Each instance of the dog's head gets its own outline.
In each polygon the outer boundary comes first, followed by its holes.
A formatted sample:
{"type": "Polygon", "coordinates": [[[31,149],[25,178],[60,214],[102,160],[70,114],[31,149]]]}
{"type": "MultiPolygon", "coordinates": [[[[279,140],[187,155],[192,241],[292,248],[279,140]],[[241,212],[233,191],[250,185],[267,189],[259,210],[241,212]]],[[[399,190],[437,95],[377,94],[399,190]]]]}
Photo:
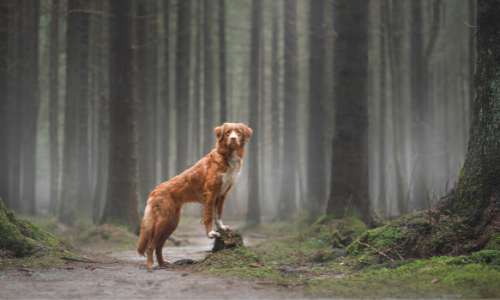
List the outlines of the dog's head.
{"type": "Polygon", "coordinates": [[[215,133],[218,140],[218,144],[225,147],[234,148],[242,147],[250,140],[253,131],[248,127],[242,123],[225,123],[220,126],[215,128],[215,133]]]}

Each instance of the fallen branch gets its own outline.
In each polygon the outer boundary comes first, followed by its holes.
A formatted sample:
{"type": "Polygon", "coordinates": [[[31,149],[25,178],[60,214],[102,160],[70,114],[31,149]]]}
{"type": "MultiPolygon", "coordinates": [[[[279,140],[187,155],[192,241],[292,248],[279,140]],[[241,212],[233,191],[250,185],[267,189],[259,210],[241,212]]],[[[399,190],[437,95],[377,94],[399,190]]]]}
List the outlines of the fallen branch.
{"type": "Polygon", "coordinates": [[[357,241],[358,243],[365,246],[373,249],[379,253],[380,254],[387,258],[391,261],[394,262],[394,260],[382,252],[375,248],[365,243],[361,243],[358,239],[357,241]]]}
{"type": "Polygon", "coordinates": [[[101,262],[91,260],[87,258],[86,259],[86,260],[75,259],[66,257],[60,257],[61,259],[73,261],[79,262],[83,262],[87,263],[90,262],[95,263],[99,263],[101,262]]]}

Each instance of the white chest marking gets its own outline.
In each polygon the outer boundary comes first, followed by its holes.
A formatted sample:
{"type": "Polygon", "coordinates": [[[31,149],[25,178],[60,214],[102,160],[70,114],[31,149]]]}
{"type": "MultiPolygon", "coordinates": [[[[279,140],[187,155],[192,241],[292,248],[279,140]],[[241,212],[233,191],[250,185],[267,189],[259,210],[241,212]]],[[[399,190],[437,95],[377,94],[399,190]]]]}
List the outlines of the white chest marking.
{"type": "Polygon", "coordinates": [[[222,186],[220,195],[221,195],[225,194],[229,187],[233,185],[237,180],[239,177],[240,173],[240,169],[239,162],[241,158],[236,155],[236,151],[235,153],[234,151],[232,156],[229,160],[229,168],[226,173],[223,173],[222,182],[222,186]]]}

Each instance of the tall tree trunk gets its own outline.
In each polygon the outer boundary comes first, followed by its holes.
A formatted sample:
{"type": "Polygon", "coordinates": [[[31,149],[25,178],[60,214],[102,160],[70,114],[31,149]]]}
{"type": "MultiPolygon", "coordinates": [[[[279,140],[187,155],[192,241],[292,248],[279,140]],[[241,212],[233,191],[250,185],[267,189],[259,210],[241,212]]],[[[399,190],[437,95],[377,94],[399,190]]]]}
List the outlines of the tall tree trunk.
{"type": "Polygon", "coordinates": [[[309,31],[309,122],[307,138],[308,163],[307,166],[308,206],[310,210],[310,221],[313,222],[324,212],[324,206],[327,198],[325,161],[325,147],[323,147],[325,138],[324,130],[325,122],[325,102],[324,91],[325,82],[324,78],[325,72],[324,63],[325,59],[324,12],[324,0],[310,0],[309,31]]]}
{"type": "Polygon", "coordinates": [[[204,127],[204,151],[203,155],[207,154],[214,148],[215,142],[213,130],[215,125],[214,110],[214,89],[215,81],[214,77],[213,60],[212,27],[212,4],[213,0],[204,0],[204,30],[203,34],[204,64],[204,127]]]}
{"type": "Polygon", "coordinates": [[[404,23],[402,19],[402,6],[400,1],[393,0],[393,5],[392,16],[389,12],[389,4],[388,0],[382,0],[384,3],[382,13],[382,19],[385,24],[387,31],[387,41],[391,80],[391,119],[392,149],[395,170],[396,192],[396,202],[402,215],[406,209],[407,203],[405,195],[406,189],[404,179],[403,148],[404,150],[404,136],[400,133],[404,131],[404,121],[402,109],[403,95],[403,89],[401,86],[401,78],[403,73],[401,65],[402,63],[402,47],[401,28],[404,23]]]}
{"type": "MultiPolygon", "coordinates": [[[[427,202],[426,198],[425,171],[425,159],[423,150],[425,146],[424,125],[425,127],[425,114],[427,110],[427,100],[425,97],[425,73],[423,39],[423,21],[422,2],[418,0],[412,0],[411,5],[411,18],[410,61],[411,101],[411,109],[412,113],[411,118],[411,150],[413,163],[411,171],[410,186],[413,190],[413,198],[415,207],[421,208],[427,202]]],[[[409,207],[404,207],[401,213],[407,213],[409,207]]]]}
{"type": "Polygon", "coordinates": [[[92,209],[92,218],[94,225],[98,222],[100,218],[103,199],[105,197],[106,179],[107,161],[106,154],[107,156],[108,123],[108,103],[105,93],[101,92],[99,99],[99,105],[98,112],[99,116],[98,121],[98,142],[97,164],[98,168],[97,170],[96,187],[94,191],[92,209]]]}
{"type": "Polygon", "coordinates": [[[20,81],[22,92],[17,101],[22,101],[23,109],[23,114],[22,121],[23,125],[22,144],[22,197],[25,204],[26,213],[32,215],[36,215],[36,144],[37,122],[39,102],[38,75],[38,36],[40,5],[40,1],[37,0],[33,2],[23,2],[23,24],[22,35],[24,39],[23,46],[19,45],[19,49],[24,49],[19,51],[21,55],[18,59],[17,63],[21,63],[23,72],[21,74],[20,81]]]}
{"type": "Polygon", "coordinates": [[[59,158],[58,135],[58,114],[59,116],[58,105],[59,80],[58,76],[59,70],[59,22],[60,0],[52,0],[50,31],[50,62],[49,111],[49,125],[50,155],[51,183],[49,196],[50,206],[49,211],[53,214],[55,214],[59,196],[59,158]]]}
{"type": "Polygon", "coordinates": [[[141,203],[146,204],[148,195],[155,186],[153,166],[153,140],[151,136],[153,130],[153,126],[152,122],[154,113],[152,109],[153,96],[154,94],[149,84],[153,70],[151,69],[150,58],[153,54],[151,50],[152,47],[148,25],[150,17],[146,1],[139,1],[136,8],[135,37],[135,42],[137,46],[135,53],[136,68],[138,73],[136,77],[137,81],[136,97],[137,101],[138,136],[139,168],[139,196],[141,203]]]}
{"type": "Polygon", "coordinates": [[[202,7],[201,2],[198,2],[196,6],[196,12],[195,18],[196,26],[195,49],[195,66],[194,77],[193,110],[192,126],[191,143],[191,147],[192,161],[195,162],[201,158],[202,154],[201,148],[200,146],[201,142],[200,138],[201,98],[201,79],[202,49],[201,44],[203,27],[202,16],[202,7]]]}
{"type": "Polygon", "coordinates": [[[59,220],[66,225],[72,225],[77,215],[76,210],[77,199],[79,194],[79,159],[80,152],[78,130],[79,121],[80,79],[80,38],[81,12],[75,11],[81,9],[79,0],[68,0],[68,7],[66,41],[66,79],[64,137],[62,169],[61,198],[59,212],[59,220]]]}
{"type": "MultiPolygon", "coordinates": [[[[189,95],[189,81],[190,59],[190,28],[191,18],[190,14],[191,6],[191,0],[178,1],[177,30],[176,61],[176,113],[176,143],[177,149],[176,153],[177,157],[176,164],[176,174],[180,174],[188,167],[187,146],[188,127],[189,95]]],[[[212,130],[210,136],[213,136],[212,130]]]]}
{"type": "MultiPolygon", "coordinates": [[[[272,127],[271,138],[274,145],[272,151],[272,164],[273,186],[279,186],[280,180],[280,151],[281,147],[280,138],[280,106],[279,89],[280,85],[279,79],[280,75],[279,50],[279,33],[278,26],[279,16],[278,12],[279,6],[279,0],[273,0],[272,5],[272,13],[273,17],[272,21],[271,56],[271,102],[272,100],[271,109],[271,129],[272,127]]],[[[273,196],[274,199],[279,199],[279,189],[275,188],[273,196]]]]}
{"type": "Polygon", "coordinates": [[[220,123],[222,124],[227,121],[227,92],[226,81],[227,77],[226,72],[226,39],[225,26],[226,20],[225,16],[226,12],[225,3],[226,0],[219,0],[219,63],[219,72],[220,94],[220,123]]]}
{"type": "Polygon", "coordinates": [[[170,150],[169,146],[170,134],[170,60],[170,1],[163,1],[164,8],[163,6],[164,30],[166,36],[164,40],[164,68],[162,84],[163,86],[162,94],[163,104],[163,113],[164,117],[160,120],[162,129],[161,140],[162,162],[162,170],[161,174],[163,182],[169,179],[169,174],[170,164],[169,165],[170,150]]]}
{"type": "Polygon", "coordinates": [[[334,55],[335,63],[334,81],[335,85],[334,96],[336,108],[333,143],[331,188],[327,210],[327,214],[342,217],[346,210],[355,211],[369,227],[372,223],[371,206],[368,188],[368,100],[368,12],[369,0],[337,1],[334,10],[334,22],[337,35],[337,42],[334,55]]]}
{"type": "Polygon", "coordinates": [[[296,195],[295,191],[296,181],[296,149],[297,145],[296,138],[297,131],[296,126],[297,119],[296,115],[297,79],[297,23],[296,0],[287,0],[283,2],[284,6],[284,104],[284,133],[283,156],[279,203],[278,204],[278,213],[280,218],[286,218],[296,211],[296,195]]]}
{"type": "Polygon", "coordinates": [[[8,18],[10,6],[9,0],[0,0],[0,143],[2,146],[0,149],[0,165],[4,166],[2,171],[0,173],[0,197],[8,209],[11,208],[9,190],[9,176],[8,167],[9,163],[8,150],[9,141],[8,110],[8,59],[9,25],[8,18]]]}
{"type": "Polygon", "coordinates": [[[137,138],[137,133],[134,115],[134,93],[132,35],[132,0],[110,0],[110,13],[114,16],[110,21],[110,57],[109,76],[110,88],[109,111],[109,167],[108,186],[105,209],[100,222],[104,223],[108,222],[127,226],[129,230],[135,230],[139,225],[138,200],[137,138]]]}
{"type": "MultiPolygon", "coordinates": [[[[476,60],[477,70],[474,80],[475,86],[475,95],[470,136],[466,160],[459,176],[450,209],[460,212],[469,225],[478,225],[481,220],[489,222],[483,219],[493,220],[495,210],[498,211],[498,202],[496,208],[493,200],[498,201],[498,190],[500,186],[500,129],[500,119],[498,115],[500,104],[500,62],[498,58],[500,54],[500,7],[497,0],[478,0],[476,42],[477,56],[476,60]],[[486,213],[488,213],[488,218],[482,218],[486,213]]],[[[479,232],[479,237],[484,233],[479,232]]]]}
{"type": "MultiPolygon", "coordinates": [[[[23,203],[21,193],[21,163],[22,141],[22,102],[19,100],[22,93],[21,77],[22,71],[22,64],[17,63],[13,69],[12,80],[10,85],[12,89],[10,93],[10,104],[13,116],[10,119],[10,141],[11,146],[9,150],[10,164],[10,170],[11,184],[10,189],[11,197],[10,201],[12,210],[18,213],[22,213],[23,203]]],[[[10,50],[9,58],[16,62],[21,60],[21,51],[17,49],[25,49],[23,43],[24,38],[22,34],[23,23],[22,4],[20,1],[14,1],[13,4],[12,24],[13,30],[12,34],[14,35],[13,42],[15,43],[10,50]]]]}
{"type": "MultiPolygon", "coordinates": [[[[251,47],[250,60],[249,102],[249,127],[254,129],[259,127],[258,121],[259,117],[258,107],[260,94],[259,70],[259,61],[261,53],[261,34],[262,12],[262,0],[252,0],[251,27],[251,39],[250,43],[251,47]]],[[[256,226],[261,223],[260,208],[260,199],[259,184],[258,180],[259,176],[258,147],[258,143],[256,139],[255,141],[249,143],[248,166],[249,192],[247,204],[247,212],[246,221],[249,226],[256,226]]]]}
{"type": "MultiPolygon", "coordinates": [[[[79,90],[79,100],[78,119],[79,123],[78,128],[79,147],[78,166],[79,177],[78,204],[79,211],[88,213],[92,199],[90,180],[89,156],[90,152],[89,135],[89,85],[88,81],[89,73],[89,49],[90,27],[90,14],[86,13],[81,13],[80,18],[80,24],[78,29],[80,32],[79,51],[80,55],[79,62],[80,65],[79,72],[80,79],[78,88],[79,90]]],[[[81,0],[81,9],[90,10],[90,0],[81,0]]]]}
{"type": "Polygon", "coordinates": [[[386,104],[387,100],[386,81],[387,59],[386,42],[386,37],[391,38],[385,34],[387,34],[386,25],[387,13],[387,0],[382,0],[380,3],[380,59],[380,71],[379,75],[380,85],[380,94],[379,99],[380,103],[379,126],[380,130],[379,137],[379,157],[378,161],[379,163],[378,167],[379,187],[378,212],[379,211],[381,215],[385,217],[387,214],[386,193],[386,182],[385,178],[386,156],[385,146],[386,128],[386,104]]]}

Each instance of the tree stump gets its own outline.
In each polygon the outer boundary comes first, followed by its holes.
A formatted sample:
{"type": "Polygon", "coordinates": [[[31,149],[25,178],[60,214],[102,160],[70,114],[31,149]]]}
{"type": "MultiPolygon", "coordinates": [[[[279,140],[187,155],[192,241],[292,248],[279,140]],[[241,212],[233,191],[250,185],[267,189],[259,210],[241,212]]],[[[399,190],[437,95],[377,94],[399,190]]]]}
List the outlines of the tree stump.
{"type": "Polygon", "coordinates": [[[243,238],[239,232],[233,230],[227,231],[218,230],[217,232],[220,234],[220,237],[216,237],[214,243],[213,250],[212,248],[212,253],[215,253],[222,250],[226,249],[230,249],[238,247],[244,247],[243,240],[243,238]]]}

